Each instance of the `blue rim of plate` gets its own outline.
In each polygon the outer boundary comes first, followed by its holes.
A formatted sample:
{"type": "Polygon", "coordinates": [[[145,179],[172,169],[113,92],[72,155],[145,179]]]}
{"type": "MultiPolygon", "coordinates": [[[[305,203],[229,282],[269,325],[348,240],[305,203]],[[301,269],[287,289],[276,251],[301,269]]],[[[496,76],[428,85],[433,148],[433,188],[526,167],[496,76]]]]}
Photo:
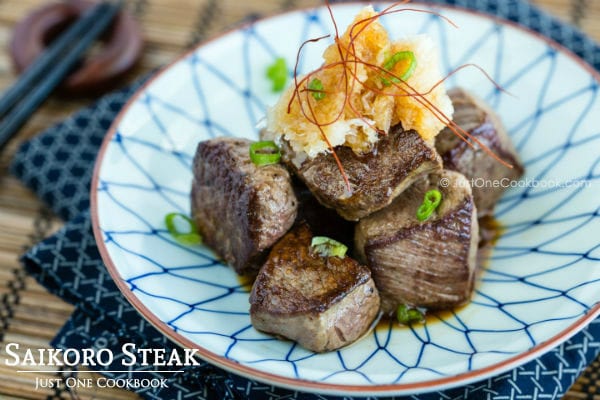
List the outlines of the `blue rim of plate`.
{"type": "MultiPolygon", "coordinates": [[[[94,168],[90,192],[90,205],[93,233],[100,254],[113,280],[126,299],[133,305],[144,318],[169,339],[183,347],[197,349],[200,358],[228,371],[244,377],[294,390],[299,389],[322,394],[375,395],[402,395],[448,389],[485,379],[515,368],[542,355],[575,335],[600,315],[600,301],[595,304],[586,314],[558,334],[522,353],[486,367],[451,376],[411,383],[374,385],[354,385],[327,383],[290,378],[261,371],[216,354],[199,346],[175,331],[162,321],[135,296],[120,275],[104,243],[99,221],[97,190],[101,166],[104,155],[117,130],[118,126],[130,107],[151,84],[173,66],[202,47],[232,33],[268,19],[298,12],[314,9],[314,7],[307,7],[267,16],[244,24],[199,44],[181,55],[160,70],[144,83],[131,97],[123,107],[111,125],[101,145],[94,168]]],[[[543,34],[518,22],[484,12],[463,7],[458,5],[421,2],[410,2],[418,6],[432,6],[442,9],[455,10],[491,20],[498,24],[507,25],[537,38],[575,62],[589,73],[596,81],[600,82],[600,73],[591,65],[572,50],[543,34]]],[[[335,5],[344,5],[361,4],[360,2],[336,2],[335,5]]],[[[581,35],[574,29],[575,34],[581,35]]]]}

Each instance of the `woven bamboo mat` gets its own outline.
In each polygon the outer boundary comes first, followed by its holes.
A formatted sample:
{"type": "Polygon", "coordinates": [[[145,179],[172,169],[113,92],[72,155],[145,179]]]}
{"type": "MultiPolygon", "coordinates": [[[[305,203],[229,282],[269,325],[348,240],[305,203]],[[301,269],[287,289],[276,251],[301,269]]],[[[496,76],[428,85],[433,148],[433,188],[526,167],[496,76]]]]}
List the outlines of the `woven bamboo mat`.
{"type": "MultiPolygon", "coordinates": [[[[41,203],[15,179],[6,173],[8,163],[19,142],[59,121],[82,106],[89,104],[94,99],[88,98],[71,99],[53,96],[30,120],[0,158],[0,347],[4,349],[4,343],[15,342],[21,344],[21,349],[45,348],[71,313],[72,307],[48,293],[23,271],[17,260],[19,255],[29,246],[60,227],[61,222],[47,211],[41,203]]],[[[168,62],[194,44],[241,24],[248,16],[269,15],[288,9],[319,4],[320,0],[247,0],[243,2],[234,0],[128,0],[127,6],[142,24],[146,44],[144,55],[137,68],[125,81],[129,80],[168,62]]],[[[58,377],[57,373],[17,373],[15,369],[2,364],[0,366],[0,399],[71,399],[70,394],[60,390],[34,388],[35,379],[58,377]]],[[[29,11],[42,4],[45,0],[0,0],[0,92],[15,79],[8,53],[8,45],[13,25],[29,11]]],[[[600,0],[535,0],[534,2],[563,19],[577,25],[600,42],[600,0]]],[[[600,400],[600,359],[594,362],[572,388],[565,399],[600,400]]],[[[78,396],[82,399],[136,399],[136,395],[122,390],[92,388],[79,390],[78,396]]]]}

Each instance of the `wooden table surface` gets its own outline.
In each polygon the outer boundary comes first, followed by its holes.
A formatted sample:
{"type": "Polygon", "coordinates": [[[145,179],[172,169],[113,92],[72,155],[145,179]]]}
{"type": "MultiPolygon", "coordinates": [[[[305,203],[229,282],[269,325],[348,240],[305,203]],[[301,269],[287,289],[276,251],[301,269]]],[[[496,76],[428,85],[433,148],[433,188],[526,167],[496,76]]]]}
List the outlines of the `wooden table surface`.
{"type": "MultiPolygon", "coordinates": [[[[49,212],[39,200],[13,177],[7,174],[7,166],[18,144],[64,118],[79,108],[92,102],[92,98],[68,98],[52,96],[30,120],[0,157],[0,346],[4,349],[4,343],[17,342],[24,348],[47,348],[50,341],[70,315],[72,307],[47,292],[22,270],[17,258],[25,249],[61,226],[61,222],[49,212]]],[[[129,0],[126,5],[142,24],[145,41],[145,51],[140,63],[124,82],[129,81],[156,67],[167,63],[191,46],[237,25],[249,15],[270,15],[284,10],[320,4],[319,0],[187,0],[129,0]]],[[[30,11],[48,1],[42,0],[0,0],[0,92],[14,81],[15,77],[8,53],[8,45],[14,24],[30,11]]],[[[534,0],[536,4],[562,19],[578,26],[600,42],[600,0],[534,0]]],[[[65,392],[48,389],[34,390],[35,377],[56,377],[56,375],[42,373],[18,374],[15,369],[0,363],[0,399],[70,399],[71,395],[65,392]]],[[[576,383],[564,398],[570,400],[579,399],[600,400],[600,361],[597,360],[576,383]]],[[[78,396],[82,399],[136,399],[137,395],[121,390],[92,388],[79,390],[78,396]]]]}

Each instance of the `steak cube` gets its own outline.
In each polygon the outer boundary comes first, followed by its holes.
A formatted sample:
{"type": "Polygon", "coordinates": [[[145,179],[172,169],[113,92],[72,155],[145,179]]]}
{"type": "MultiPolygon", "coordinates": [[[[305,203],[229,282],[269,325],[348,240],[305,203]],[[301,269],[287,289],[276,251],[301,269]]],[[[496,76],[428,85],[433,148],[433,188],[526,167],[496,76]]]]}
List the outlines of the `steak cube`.
{"type": "Polygon", "coordinates": [[[349,344],[361,337],[371,325],[379,311],[379,295],[368,269],[349,257],[327,257],[316,254],[310,249],[312,234],[306,224],[301,224],[281,239],[273,248],[267,261],[261,269],[255,281],[250,298],[251,307],[250,312],[252,323],[256,329],[297,341],[303,347],[316,352],[330,351],[349,344]]]}
{"type": "Polygon", "coordinates": [[[205,243],[211,248],[240,274],[255,275],[267,256],[269,248],[288,231],[293,224],[297,214],[297,202],[288,172],[282,165],[276,164],[257,166],[251,160],[249,154],[250,140],[231,138],[217,138],[202,142],[198,146],[193,165],[193,179],[191,196],[192,206],[192,216],[205,243]]]}
{"type": "Polygon", "coordinates": [[[472,291],[478,243],[478,222],[469,183],[461,174],[451,171],[444,171],[439,174],[434,174],[416,183],[403,193],[388,207],[360,221],[357,225],[355,235],[355,249],[359,259],[368,265],[381,296],[382,310],[389,315],[401,304],[438,309],[449,308],[460,304],[468,300],[472,291]],[[442,194],[442,201],[430,218],[422,222],[417,219],[417,210],[422,203],[426,192],[437,188],[442,194]]]}
{"type": "Polygon", "coordinates": [[[460,172],[474,184],[472,190],[476,205],[480,216],[491,215],[494,207],[509,182],[518,179],[524,172],[523,167],[501,121],[491,108],[477,97],[460,88],[454,88],[448,92],[455,110],[453,121],[464,130],[474,137],[505,161],[513,165],[512,169],[503,165],[488,155],[477,144],[473,149],[447,127],[436,137],[436,148],[443,160],[444,168],[460,172]],[[494,186],[494,181],[499,183],[494,186]]]}
{"type": "Polygon", "coordinates": [[[335,150],[348,177],[351,188],[350,193],[332,154],[320,154],[312,159],[307,159],[298,167],[291,161],[294,157],[288,146],[283,146],[283,155],[288,165],[301,179],[322,204],[337,211],[339,215],[348,220],[355,221],[387,206],[397,196],[419,178],[431,172],[441,169],[441,161],[435,149],[422,139],[416,131],[403,129],[400,124],[390,129],[389,134],[382,136],[369,153],[358,155],[349,147],[339,146],[335,150]]]}

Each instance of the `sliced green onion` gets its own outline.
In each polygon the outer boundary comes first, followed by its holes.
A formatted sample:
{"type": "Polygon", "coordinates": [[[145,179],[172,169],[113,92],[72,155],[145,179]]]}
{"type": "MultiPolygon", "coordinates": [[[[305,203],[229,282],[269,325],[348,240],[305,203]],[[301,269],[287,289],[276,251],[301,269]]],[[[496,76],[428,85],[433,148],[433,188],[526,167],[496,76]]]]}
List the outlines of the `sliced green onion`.
{"type": "Polygon", "coordinates": [[[312,251],[324,257],[338,257],[342,258],[345,257],[348,248],[343,244],[333,239],[327,237],[321,236],[316,236],[312,238],[311,247],[312,251]]]}
{"type": "Polygon", "coordinates": [[[401,79],[403,81],[408,80],[412,75],[417,66],[416,57],[412,51],[401,51],[395,53],[391,56],[385,61],[383,66],[386,70],[391,71],[399,61],[409,61],[409,65],[400,77],[400,79],[393,77],[389,80],[382,77],[382,83],[386,86],[390,86],[392,81],[394,83],[399,83],[401,79]]]}
{"type": "Polygon", "coordinates": [[[398,306],[396,314],[398,322],[405,325],[409,325],[413,323],[422,322],[424,319],[424,314],[416,308],[412,308],[404,304],[398,306]]]}
{"type": "Polygon", "coordinates": [[[428,202],[431,203],[434,208],[437,208],[441,202],[442,198],[442,193],[438,190],[435,189],[427,191],[424,197],[424,202],[428,202]]]}
{"type": "Polygon", "coordinates": [[[261,141],[250,144],[249,153],[252,162],[257,165],[260,166],[278,163],[281,158],[281,154],[279,149],[277,145],[272,141],[261,141]]]}
{"type": "Polygon", "coordinates": [[[186,245],[196,245],[202,243],[202,239],[193,220],[187,216],[181,213],[170,213],[165,216],[165,224],[170,234],[180,243],[186,245]],[[178,230],[177,226],[176,219],[180,219],[186,222],[190,230],[182,232],[178,230]]]}
{"type": "Polygon", "coordinates": [[[311,94],[315,100],[319,101],[325,98],[326,94],[323,90],[324,88],[322,82],[322,81],[317,78],[315,78],[310,81],[308,88],[311,92],[311,94]]]}
{"type": "Polygon", "coordinates": [[[434,210],[434,208],[429,204],[421,204],[418,209],[416,215],[418,220],[422,222],[426,220],[430,217],[434,210]]]}
{"type": "Polygon", "coordinates": [[[288,70],[286,65],[285,58],[279,57],[267,68],[266,75],[272,82],[272,92],[278,92],[284,89],[288,78],[288,70]]]}
{"type": "Polygon", "coordinates": [[[442,199],[442,195],[440,191],[436,189],[432,189],[425,193],[423,203],[419,207],[416,214],[417,218],[420,222],[427,220],[440,204],[442,199]]]}

